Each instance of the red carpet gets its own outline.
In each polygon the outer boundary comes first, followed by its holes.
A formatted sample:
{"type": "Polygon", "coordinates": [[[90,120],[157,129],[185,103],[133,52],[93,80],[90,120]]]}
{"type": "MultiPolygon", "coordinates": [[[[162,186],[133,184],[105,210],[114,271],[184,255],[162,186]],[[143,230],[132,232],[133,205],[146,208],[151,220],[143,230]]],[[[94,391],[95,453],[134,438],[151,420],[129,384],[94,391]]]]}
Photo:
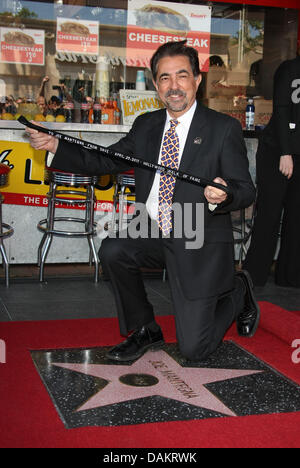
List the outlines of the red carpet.
{"type": "MultiPolygon", "coordinates": [[[[91,427],[66,430],[34,366],[29,350],[38,349],[76,348],[113,345],[120,341],[116,319],[97,319],[95,320],[81,320],[30,322],[1,322],[0,338],[6,342],[6,364],[0,364],[0,446],[4,448],[9,447],[49,447],[164,448],[233,447],[300,447],[299,425],[300,421],[300,412],[231,418],[217,418],[179,422],[146,424],[133,426],[103,427],[91,427]]],[[[261,326],[253,339],[242,339],[238,337],[233,326],[225,338],[232,340],[300,385],[300,364],[293,363],[291,357],[293,350],[291,343],[296,339],[300,339],[300,313],[288,312],[272,304],[261,303],[262,313],[261,326]]],[[[159,317],[158,320],[162,327],[167,342],[175,342],[173,317],[159,317]]]]}

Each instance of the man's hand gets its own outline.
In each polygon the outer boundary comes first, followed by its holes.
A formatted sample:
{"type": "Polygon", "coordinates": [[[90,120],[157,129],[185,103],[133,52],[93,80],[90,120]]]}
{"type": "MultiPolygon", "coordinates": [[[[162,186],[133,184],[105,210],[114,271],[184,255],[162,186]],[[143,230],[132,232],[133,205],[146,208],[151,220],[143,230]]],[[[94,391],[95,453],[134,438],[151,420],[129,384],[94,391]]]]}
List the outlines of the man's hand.
{"type": "MultiPolygon", "coordinates": [[[[37,150],[45,150],[55,154],[56,151],[58,146],[58,140],[56,137],[45,134],[46,133],[38,132],[37,130],[26,127],[25,131],[29,135],[30,143],[33,148],[37,150]]],[[[43,127],[42,125],[35,123],[37,122],[32,121],[35,125],[43,127]]]]}
{"type": "Polygon", "coordinates": [[[279,169],[281,173],[289,179],[292,177],[293,173],[294,164],[293,159],[291,155],[282,155],[280,159],[279,169]]]}
{"type": "MultiPolygon", "coordinates": [[[[204,191],[204,195],[209,203],[214,204],[219,204],[225,201],[227,197],[226,193],[220,189],[211,186],[207,186],[204,191]]],[[[227,186],[226,182],[222,179],[222,178],[218,177],[213,180],[213,182],[218,183],[222,185],[227,186]]]]}

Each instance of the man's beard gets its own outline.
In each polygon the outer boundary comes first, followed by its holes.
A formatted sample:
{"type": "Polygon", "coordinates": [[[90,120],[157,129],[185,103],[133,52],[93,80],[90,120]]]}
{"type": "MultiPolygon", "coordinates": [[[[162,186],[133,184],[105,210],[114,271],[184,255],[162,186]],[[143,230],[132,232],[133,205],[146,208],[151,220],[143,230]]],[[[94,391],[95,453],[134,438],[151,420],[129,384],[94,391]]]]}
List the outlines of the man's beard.
{"type": "Polygon", "coordinates": [[[188,103],[187,99],[183,102],[178,103],[174,102],[170,102],[169,103],[168,98],[172,96],[181,96],[187,98],[187,97],[186,93],[180,90],[169,90],[164,97],[165,99],[165,104],[167,108],[168,109],[174,112],[180,112],[184,110],[185,110],[188,105],[188,103]]]}

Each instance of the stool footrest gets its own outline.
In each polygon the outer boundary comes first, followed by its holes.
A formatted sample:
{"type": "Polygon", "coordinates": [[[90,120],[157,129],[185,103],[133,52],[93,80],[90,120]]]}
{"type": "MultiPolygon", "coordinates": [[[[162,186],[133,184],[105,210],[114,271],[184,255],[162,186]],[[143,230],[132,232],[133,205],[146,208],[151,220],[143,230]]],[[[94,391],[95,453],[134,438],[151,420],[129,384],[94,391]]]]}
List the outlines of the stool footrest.
{"type": "MultiPolygon", "coordinates": [[[[49,234],[52,234],[58,236],[73,237],[77,237],[93,235],[96,233],[96,229],[92,229],[87,231],[69,231],[53,229],[49,229],[47,225],[48,221],[47,219],[43,219],[37,224],[38,229],[49,234]]],[[[55,217],[53,222],[70,222],[85,223],[84,219],[68,217],[55,217]]],[[[94,228],[96,228],[96,224],[94,222],[94,228]]]]}
{"type": "Polygon", "coordinates": [[[5,223],[2,223],[2,232],[0,232],[0,238],[7,237],[11,236],[14,232],[14,229],[9,225],[5,223]],[[3,231],[3,228],[7,230],[5,231],[3,231]]]}

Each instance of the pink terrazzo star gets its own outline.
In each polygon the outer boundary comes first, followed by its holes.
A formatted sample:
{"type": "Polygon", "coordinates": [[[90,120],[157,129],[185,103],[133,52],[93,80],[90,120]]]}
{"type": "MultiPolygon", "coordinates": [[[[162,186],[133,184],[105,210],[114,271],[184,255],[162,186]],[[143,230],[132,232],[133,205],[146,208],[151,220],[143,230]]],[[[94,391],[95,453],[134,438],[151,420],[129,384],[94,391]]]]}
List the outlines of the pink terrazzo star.
{"type": "Polygon", "coordinates": [[[81,411],[132,400],[153,396],[159,396],[175,400],[211,410],[230,416],[237,416],[203,385],[219,381],[223,381],[262,372],[255,370],[243,370],[182,367],[164,351],[149,352],[133,364],[128,366],[120,365],[81,364],[61,363],[52,363],[56,366],[107,380],[108,384],[80,407],[77,411],[81,411]],[[124,377],[132,375],[134,380],[138,380],[138,376],[150,376],[151,386],[133,386],[134,384],[124,384],[124,377]]]}

